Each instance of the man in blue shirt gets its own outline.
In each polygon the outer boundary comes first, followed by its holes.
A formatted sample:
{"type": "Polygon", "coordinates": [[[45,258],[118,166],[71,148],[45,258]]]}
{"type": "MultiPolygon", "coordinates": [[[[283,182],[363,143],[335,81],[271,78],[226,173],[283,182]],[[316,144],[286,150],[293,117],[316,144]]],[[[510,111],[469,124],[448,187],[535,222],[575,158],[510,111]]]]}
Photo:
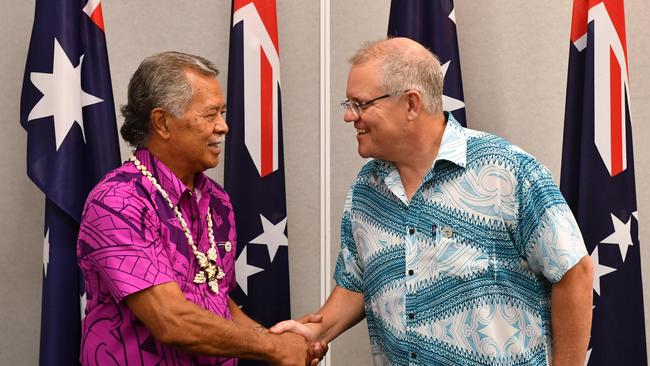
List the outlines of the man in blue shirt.
{"type": "Polygon", "coordinates": [[[365,317],[367,318],[374,365],[583,365],[590,332],[593,268],[575,219],[546,168],[521,149],[499,137],[461,127],[452,115],[442,112],[442,72],[437,58],[416,42],[402,37],[369,43],[351,58],[344,118],[356,128],[359,155],[372,159],[362,168],[348,194],[342,221],[342,242],[335,275],[337,285],[321,311],[322,323],[304,325],[292,320],[275,325],[272,332],[294,331],[314,340],[328,342],[365,317]]]}

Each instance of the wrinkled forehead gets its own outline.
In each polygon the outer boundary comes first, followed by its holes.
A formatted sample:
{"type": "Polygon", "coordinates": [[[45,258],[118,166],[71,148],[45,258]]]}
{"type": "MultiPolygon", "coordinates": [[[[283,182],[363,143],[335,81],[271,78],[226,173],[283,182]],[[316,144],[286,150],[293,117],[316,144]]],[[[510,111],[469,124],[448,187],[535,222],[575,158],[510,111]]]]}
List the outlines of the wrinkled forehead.
{"type": "Polygon", "coordinates": [[[373,59],[362,63],[351,65],[348,75],[346,94],[349,99],[365,99],[382,91],[383,72],[380,61],[373,59]]]}
{"type": "Polygon", "coordinates": [[[189,104],[197,104],[214,106],[218,107],[225,104],[225,98],[219,81],[215,76],[196,72],[187,72],[186,74],[189,84],[192,89],[192,96],[189,104]]]}

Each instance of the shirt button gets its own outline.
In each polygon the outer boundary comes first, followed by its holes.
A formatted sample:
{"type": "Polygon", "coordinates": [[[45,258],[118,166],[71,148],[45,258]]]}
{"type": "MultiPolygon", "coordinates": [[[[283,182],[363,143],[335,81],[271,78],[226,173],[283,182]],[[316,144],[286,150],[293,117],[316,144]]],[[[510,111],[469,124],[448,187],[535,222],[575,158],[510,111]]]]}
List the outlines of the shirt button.
{"type": "Polygon", "coordinates": [[[409,312],[409,319],[413,320],[415,317],[415,313],[411,312],[410,314],[409,312]]]}
{"type": "Polygon", "coordinates": [[[446,238],[451,238],[453,235],[453,229],[450,227],[444,227],[442,230],[443,236],[446,238]]]}
{"type": "Polygon", "coordinates": [[[409,271],[408,269],[408,275],[412,276],[414,274],[414,270],[410,269],[409,271]]]}
{"type": "Polygon", "coordinates": [[[411,352],[411,358],[413,358],[413,359],[417,358],[417,356],[416,352],[411,352]]]}
{"type": "Polygon", "coordinates": [[[411,235],[415,234],[415,230],[416,232],[415,228],[409,228],[409,229],[408,231],[410,235],[411,235]]]}

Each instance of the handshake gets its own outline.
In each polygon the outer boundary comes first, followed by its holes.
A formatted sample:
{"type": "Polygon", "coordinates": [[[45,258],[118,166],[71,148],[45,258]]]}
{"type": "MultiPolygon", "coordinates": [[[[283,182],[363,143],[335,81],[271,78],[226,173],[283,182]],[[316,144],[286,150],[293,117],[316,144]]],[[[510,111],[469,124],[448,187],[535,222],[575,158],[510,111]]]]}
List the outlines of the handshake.
{"type": "Polygon", "coordinates": [[[274,340],[274,355],[273,360],[269,360],[273,366],[299,366],[303,365],[316,366],[328,351],[328,347],[327,343],[319,334],[318,329],[322,319],[322,315],[318,314],[308,314],[297,320],[289,320],[283,321],[271,327],[268,331],[271,334],[277,335],[274,340]]]}

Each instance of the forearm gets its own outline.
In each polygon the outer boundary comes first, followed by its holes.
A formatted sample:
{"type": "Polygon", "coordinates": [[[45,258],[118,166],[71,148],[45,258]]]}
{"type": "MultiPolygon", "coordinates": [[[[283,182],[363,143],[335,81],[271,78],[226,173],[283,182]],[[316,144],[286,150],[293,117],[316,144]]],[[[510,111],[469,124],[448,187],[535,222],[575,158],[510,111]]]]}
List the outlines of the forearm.
{"type": "Polygon", "coordinates": [[[235,317],[232,322],[198,307],[193,311],[189,311],[185,314],[178,314],[175,330],[176,336],[172,337],[167,343],[187,353],[214,355],[260,360],[267,360],[276,353],[275,344],[268,333],[260,332],[255,328],[259,325],[241,313],[249,322],[245,321],[243,317],[236,317],[241,323],[235,323],[235,317]]]}
{"type": "MultiPolygon", "coordinates": [[[[242,326],[214,314],[186,300],[175,283],[168,283],[150,288],[129,296],[126,300],[127,305],[141,321],[145,324],[155,338],[162,343],[175,347],[186,353],[266,360],[277,354],[277,339],[271,338],[276,336],[258,331],[252,326],[242,326]]],[[[238,320],[243,321],[238,313],[238,320]]]]}
{"type": "Polygon", "coordinates": [[[328,299],[319,312],[322,316],[322,323],[310,323],[316,331],[318,340],[326,344],[330,342],[348,329],[355,325],[365,317],[364,311],[363,294],[355,292],[336,286],[328,299]]]}
{"type": "Polygon", "coordinates": [[[592,296],[593,266],[590,257],[586,256],[563,277],[561,281],[553,285],[551,296],[551,322],[553,338],[553,366],[568,365],[583,365],[590,336],[592,312],[592,296]]]}

